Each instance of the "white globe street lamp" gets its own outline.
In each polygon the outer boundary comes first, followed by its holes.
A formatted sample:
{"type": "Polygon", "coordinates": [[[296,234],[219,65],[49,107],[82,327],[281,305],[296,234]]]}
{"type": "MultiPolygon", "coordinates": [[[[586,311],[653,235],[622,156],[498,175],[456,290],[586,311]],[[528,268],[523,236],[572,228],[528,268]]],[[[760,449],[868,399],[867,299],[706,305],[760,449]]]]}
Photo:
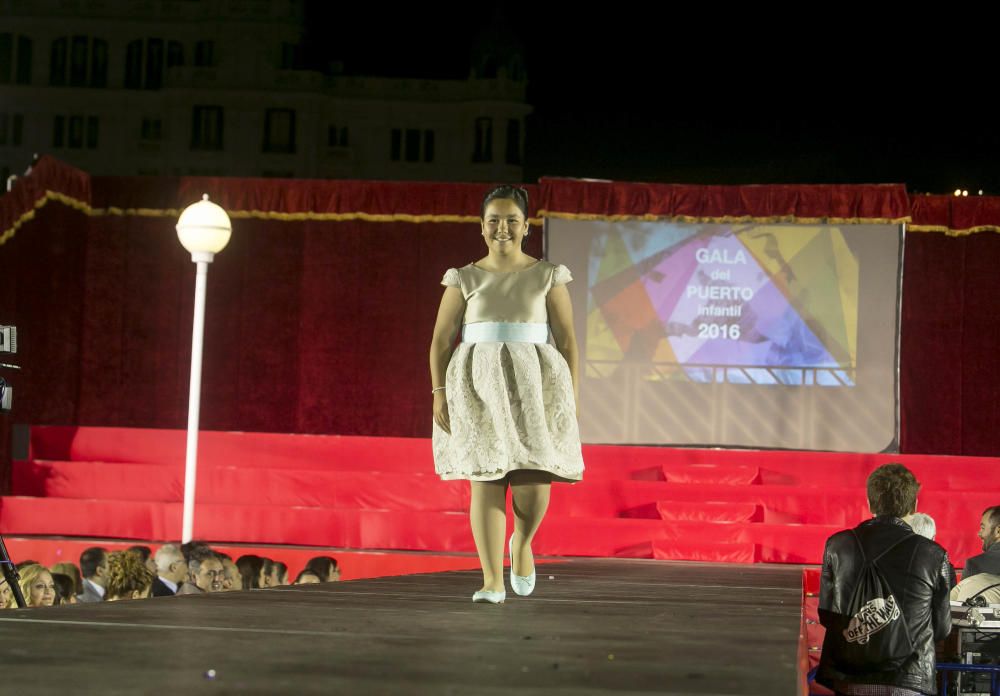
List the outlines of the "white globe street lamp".
{"type": "Polygon", "coordinates": [[[183,510],[182,543],[192,541],[197,463],[197,444],[200,408],[200,397],[206,287],[208,264],[212,262],[215,254],[225,248],[231,236],[231,222],[225,210],[208,200],[208,195],[204,194],[202,200],[189,206],[181,213],[176,228],[179,240],[186,250],[191,253],[192,261],[197,265],[192,341],[191,364],[183,510]]]}

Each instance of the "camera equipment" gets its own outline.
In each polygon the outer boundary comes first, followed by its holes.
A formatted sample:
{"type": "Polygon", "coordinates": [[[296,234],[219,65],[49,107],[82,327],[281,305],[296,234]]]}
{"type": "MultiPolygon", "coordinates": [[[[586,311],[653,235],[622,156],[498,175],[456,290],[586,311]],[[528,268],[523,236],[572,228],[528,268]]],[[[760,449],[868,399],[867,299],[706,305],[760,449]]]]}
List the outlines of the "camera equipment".
{"type": "Polygon", "coordinates": [[[12,593],[19,608],[23,608],[27,605],[20,587],[20,578],[16,567],[11,560],[4,544],[2,536],[0,536],[0,573],[7,583],[12,593]]]}
{"type": "MultiPolygon", "coordinates": [[[[17,330],[15,326],[7,325],[0,325],[0,353],[17,353],[17,330]]],[[[0,411],[11,411],[13,398],[12,389],[8,382],[2,377],[0,377],[0,411]]],[[[0,368],[17,369],[21,369],[16,365],[0,362],[0,368]]]]}

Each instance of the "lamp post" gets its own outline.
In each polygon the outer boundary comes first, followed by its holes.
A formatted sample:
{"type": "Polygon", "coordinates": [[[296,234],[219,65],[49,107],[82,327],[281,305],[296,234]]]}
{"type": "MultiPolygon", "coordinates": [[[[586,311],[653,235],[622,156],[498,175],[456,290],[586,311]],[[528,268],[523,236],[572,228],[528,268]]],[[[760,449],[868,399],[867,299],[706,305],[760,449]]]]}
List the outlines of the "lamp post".
{"type": "Polygon", "coordinates": [[[198,436],[206,286],[208,264],[212,262],[215,254],[225,248],[231,236],[231,225],[229,217],[221,207],[209,201],[205,193],[202,200],[189,206],[181,213],[176,228],[179,240],[186,250],[190,252],[196,267],[196,277],[192,343],[184,491],[182,537],[182,544],[192,540],[197,462],[197,440],[198,436]]]}

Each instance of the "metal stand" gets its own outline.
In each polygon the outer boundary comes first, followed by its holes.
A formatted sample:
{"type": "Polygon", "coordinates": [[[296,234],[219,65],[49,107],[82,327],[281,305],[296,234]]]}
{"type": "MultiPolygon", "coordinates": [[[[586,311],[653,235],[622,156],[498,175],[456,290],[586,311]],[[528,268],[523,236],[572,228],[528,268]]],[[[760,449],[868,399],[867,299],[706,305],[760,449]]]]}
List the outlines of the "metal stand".
{"type": "Polygon", "coordinates": [[[5,546],[2,536],[0,536],[0,570],[12,592],[18,607],[25,608],[26,604],[24,597],[19,584],[20,578],[16,567],[10,558],[5,546]]]}

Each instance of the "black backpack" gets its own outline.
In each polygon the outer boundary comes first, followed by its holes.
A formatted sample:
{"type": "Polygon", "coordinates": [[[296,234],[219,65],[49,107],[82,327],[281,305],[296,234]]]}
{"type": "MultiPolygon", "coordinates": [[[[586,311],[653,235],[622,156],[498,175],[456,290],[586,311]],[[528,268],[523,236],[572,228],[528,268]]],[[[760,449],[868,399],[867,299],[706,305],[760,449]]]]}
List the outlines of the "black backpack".
{"type": "Polygon", "coordinates": [[[836,654],[835,661],[839,670],[861,674],[894,670],[901,666],[915,651],[907,622],[897,598],[893,595],[891,587],[876,562],[898,545],[914,536],[909,535],[892,544],[877,556],[868,560],[856,531],[850,530],[861,552],[863,564],[858,577],[856,586],[844,614],[838,615],[838,621],[827,630],[835,632],[833,644],[836,654]]]}

